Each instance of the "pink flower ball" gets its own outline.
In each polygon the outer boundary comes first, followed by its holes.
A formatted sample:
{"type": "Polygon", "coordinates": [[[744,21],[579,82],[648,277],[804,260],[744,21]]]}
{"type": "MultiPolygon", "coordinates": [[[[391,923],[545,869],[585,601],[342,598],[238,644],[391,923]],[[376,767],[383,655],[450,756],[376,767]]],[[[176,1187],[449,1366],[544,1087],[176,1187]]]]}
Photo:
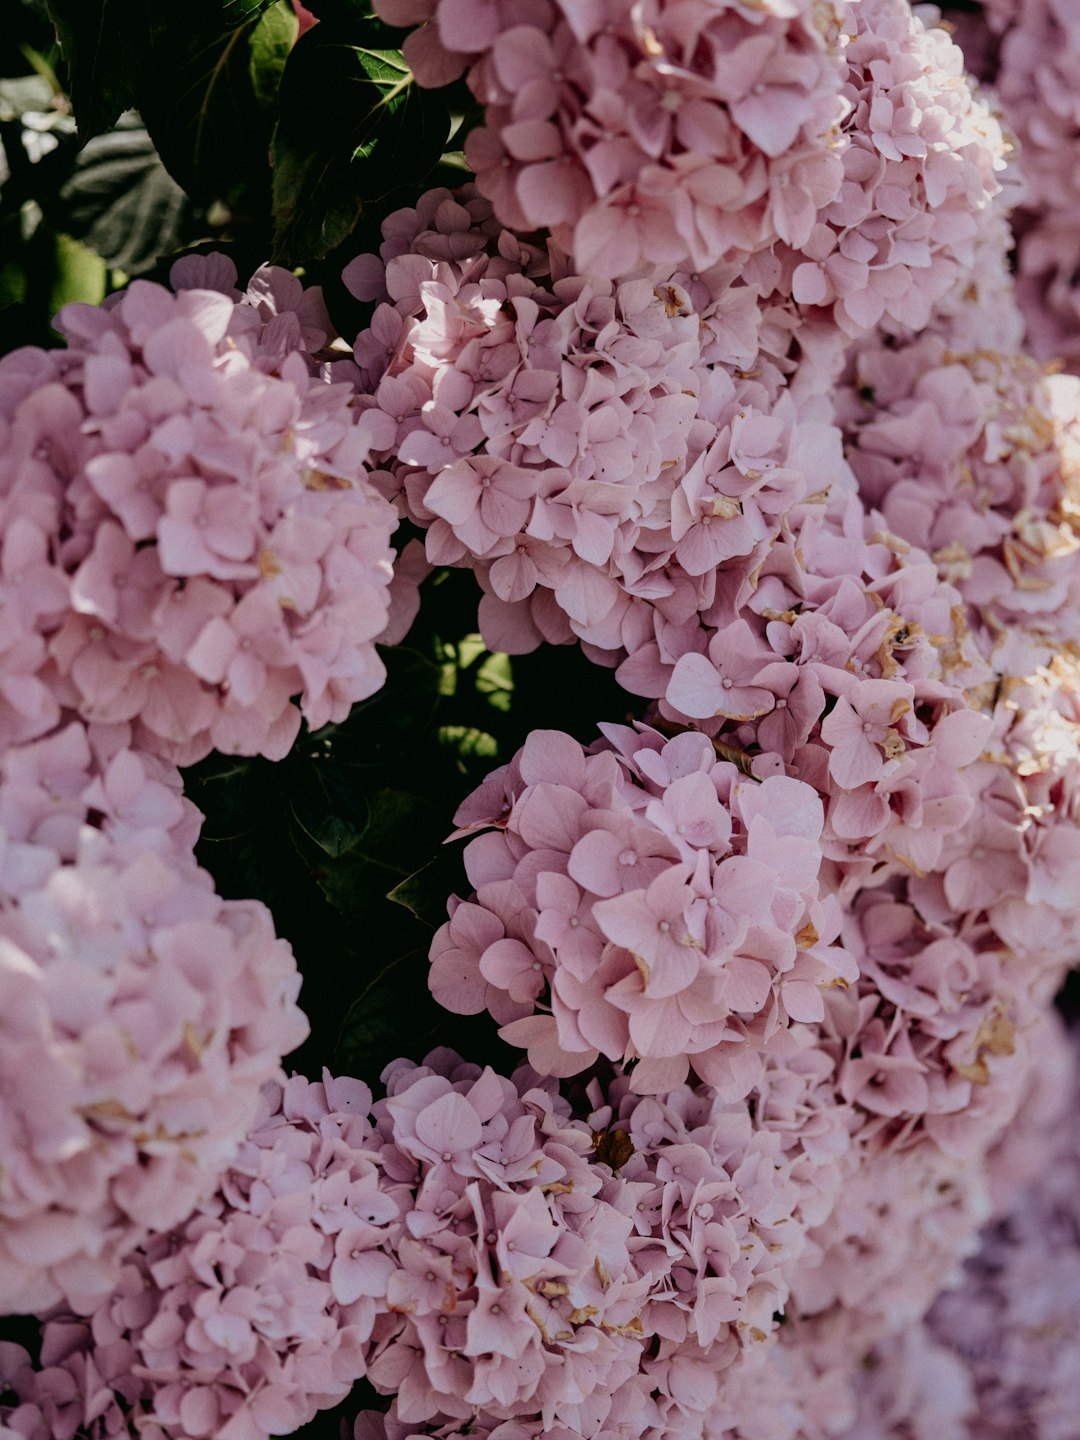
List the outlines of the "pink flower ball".
{"type": "Polygon", "coordinates": [[[957,355],[930,334],[898,349],[869,345],[856,358],[853,376],[863,400],[852,390],[844,401],[849,457],[873,516],[899,538],[930,553],[942,581],[955,586],[963,600],[962,622],[992,675],[967,693],[967,702],[989,717],[991,728],[963,781],[976,806],[969,822],[944,838],[931,873],[913,878],[910,891],[915,906],[928,921],[951,923],[951,916],[984,915],[1000,943],[1024,957],[1031,981],[1051,994],[1080,953],[1074,901],[1080,881],[1078,738],[1080,734],[1080,675],[1074,657],[1080,638],[1080,545],[1076,532],[1076,476],[1080,455],[1080,380],[1047,371],[1026,357],[986,351],[957,355]]]}
{"type": "Polygon", "coordinates": [[[656,0],[636,8],[611,0],[589,7],[515,0],[442,0],[421,5],[381,0],[378,13],[392,24],[426,23],[405,40],[405,56],[422,85],[442,85],[467,69],[468,86],[484,108],[484,125],[467,137],[466,157],[503,222],[519,232],[548,228],[582,273],[613,278],[659,262],[704,270],[735,253],[764,248],[779,237],[797,245],[806,240],[817,210],[837,195],[844,176],[837,141],[847,106],[840,93],[844,74],[842,45],[851,25],[849,0],[825,7],[806,0],[749,7],[739,3],[678,5],[656,0]]]}
{"type": "Polygon", "coordinates": [[[870,343],[856,354],[852,389],[842,399],[848,455],[866,505],[880,513],[891,532],[932,555],[943,577],[960,590],[982,647],[1000,672],[1026,674],[1058,646],[1080,642],[1080,544],[1076,522],[1080,500],[1076,479],[1080,458],[1080,379],[1045,368],[1022,354],[983,349],[961,354],[936,335],[925,335],[896,348],[870,343]]]}
{"type": "MultiPolygon", "coordinates": [[[[442,1432],[469,1424],[604,1440],[627,1422],[649,1434],[648,1416],[701,1426],[723,1375],[753,1364],[776,1327],[810,1226],[834,1197],[842,1119],[831,1141],[811,1122],[793,1134],[783,1067],[773,1066],[755,1114],[705,1087],[642,1100],[618,1078],[606,1093],[591,1083],[581,1117],[527,1066],[508,1081],[440,1049],[419,1066],[398,1060],[383,1073],[388,1096],[373,1107],[367,1086],[344,1078],[266,1086],[257,1120],[211,1196],[183,1223],[131,1251],[113,1293],[86,1320],[56,1311],[44,1328],[41,1369],[35,1373],[18,1347],[0,1348],[0,1377],[19,1402],[0,1409],[21,1436],[70,1434],[82,1395],[95,1397],[86,1440],[126,1433],[124,1416],[133,1410],[154,1440],[257,1440],[291,1431],[337,1401],[361,1375],[393,1400],[388,1433],[442,1432]]],[[[809,1099],[821,1077],[795,1088],[809,1099]]]]}
{"type": "Polygon", "coordinates": [[[146,1236],[177,1224],[212,1190],[253,1120],[260,1088],[307,1033],[307,1023],[295,1003],[300,981],[289,945],[275,937],[270,913],[258,902],[221,901],[191,854],[201,816],[181,795],[179,775],[167,763],[122,746],[116,734],[74,725],[0,757],[0,1133],[0,1313],[40,1312],[62,1301],[87,1314],[115,1285],[124,1253],[146,1236]]]}
{"type": "Polygon", "coordinates": [[[470,565],[485,591],[478,618],[491,645],[517,653],[578,637],[592,658],[611,665],[650,642],[656,625],[686,626],[718,599],[717,567],[754,569],[782,528],[787,510],[843,473],[838,432],[828,424],[828,406],[815,396],[829,367],[809,359],[798,371],[810,398],[784,391],[792,331],[766,311],[730,266],[699,274],[669,267],[617,284],[574,276],[555,252],[547,256],[494,223],[489,206],[468,187],[457,193],[437,189],[386,221],[381,256],[358,256],[344,276],[358,297],[383,301],[354,347],[370,422],[393,426],[393,439],[372,461],[374,481],[425,534],[428,562],[470,565]]]}
{"type": "Polygon", "coordinates": [[[906,0],[860,0],[854,11],[856,34],[844,51],[846,78],[842,93],[848,107],[839,152],[844,174],[837,196],[823,205],[807,237],[795,242],[787,267],[789,292],[800,306],[829,307],[836,326],[854,339],[880,324],[917,330],[927,326],[934,306],[952,289],[962,284],[975,256],[975,241],[999,189],[1009,147],[988,102],[973,94],[965,77],[963,55],[942,27],[928,28],[906,0]]]}
{"type": "Polygon", "coordinates": [[[488,1010],[503,1023],[503,1038],[528,1048],[530,1063],[541,1073],[565,1076],[587,1069],[602,1054],[617,1062],[635,1061],[631,1082],[638,1093],[658,1093],[683,1082],[690,1067],[732,1101],[747,1095],[762,1074],[763,1055],[790,1053],[789,1021],[815,1022],[824,1018],[822,987],[850,984],[858,974],[853,958],[835,942],[841,920],[836,903],[819,884],[823,807],[811,786],[778,774],[758,781],[720,758],[706,736],[687,733],[665,743],[660,735],[607,728],[622,752],[586,752],[559,732],[535,732],[508,768],[497,772],[461,807],[456,820],[469,831],[488,829],[465,849],[466,870],[477,891],[467,902],[452,901],[451,917],[432,942],[430,987],[441,1004],[460,1014],[488,1010]]]}
{"type": "Polygon", "coordinates": [[[678,4],[660,0],[637,6],[605,0],[582,11],[561,3],[523,4],[518,0],[380,0],[379,13],[393,25],[420,26],[405,40],[405,56],[422,85],[442,85],[464,72],[485,119],[467,138],[465,156],[501,222],[520,234],[547,230],[580,275],[617,280],[658,265],[698,272],[735,260],[749,283],[808,321],[854,338],[879,324],[920,328],[972,263],[976,238],[1010,149],[988,104],[971,93],[960,51],[941,28],[928,27],[905,0],[767,3],[678,4]]]}
{"type": "Polygon", "coordinates": [[[19,351],[0,362],[0,522],[6,535],[0,575],[0,639],[7,675],[0,697],[0,741],[17,744],[55,725],[60,704],[92,723],[132,723],[139,747],[188,764],[212,749],[279,758],[289,750],[303,716],[313,728],[345,717],[352,703],[379,688],[385,673],[372,644],[386,626],[394,513],[367,483],[363,465],[380,417],[361,418],[350,406],[352,385],[330,383],[332,366],[317,374],[315,360],[330,331],[320,297],[282,271],[260,270],[243,297],[235,291],[232,262],[214,257],[184,257],[173,270],[177,293],[139,280],[104,308],[68,306],[57,321],[69,341],[66,351],[19,351]]]}
{"type": "Polygon", "coordinates": [[[990,74],[1006,123],[1018,140],[1023,193],[1014,222],[1018,243],[1018,295],[1027,321],[1026,346],[1041,360],[1063,359],[1075,371],[1080,365],[1080,237],[1080,173],[1071,158],[1080,139],[1080,14],[1068,0],[987,0],[985,20],[999,47],[990,74]]]}
{"type": "MultiPolygon", "coordinates": [[[[959,1282],[941,1295],[924,1323],[878,1349],[858,1383],[859,1417],[846,1440],[981,1440],[988,1435],[1031,1436],[1035,1440],[1064,1440],[1074,1432],[1079,1395],[1075,1340],[1080,1307],[1080,1247],[1077,1240],[1078,1149],[1074,1122],[1076,1034],[1071,1038],[1072,1063],[1055,1075],[1056,1115],[1042,1115],[1043,1129],[1027,1120],[1028,1162],[1027,1184],[1014,1196],[1007,1213],[984,1232],[979,1250],[967,1262],[959,1282]]],[[[1056,1059],[1062,1042],[1058,1040],[1049,1047],[1056,1059]]]]}

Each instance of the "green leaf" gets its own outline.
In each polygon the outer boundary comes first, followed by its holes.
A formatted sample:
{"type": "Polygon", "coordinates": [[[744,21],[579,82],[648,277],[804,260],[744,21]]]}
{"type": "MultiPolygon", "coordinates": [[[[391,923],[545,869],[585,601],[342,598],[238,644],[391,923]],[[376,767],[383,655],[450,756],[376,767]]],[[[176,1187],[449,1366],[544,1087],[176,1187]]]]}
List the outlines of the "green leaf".
{"type": "Polygon", "coordinates": [[[288,773],[291,813],[297,824],[327,857],[338,859],[356,849],[369,823],[370,813],[362,790],[363,777],[355,765],[339,755],[332,736],[325,736],[290,758],[288,773]]]}
{"type": "Polygon", "coordinates": [[[428,991],[427,979],[429,964],[424,950],[414,950],[391,961],[356,1000],[344,1016],[337,1048],[338,1073],[361,1075],[373,1081],[391,1061],[403,1057],[418,1060],[430,1046],[430,1036],[442,1023],[445,1016],[428,991]]]}
{"type": "Polygon", "coordinates": [[[403,644],[380,651],[387,670],[387,680],[383,687],[371,697],[354,705],[347,720],[333,730],[338,753],[352,763],[369,771],[385,767],[425,742],[438,702],[439,668],[425,656],[403,644]]]}
{"type": "Polygon", "coordinates": [[[258,103],[265,108],[273,110],[276,106],[279,87],[288,56],[296,42],[299,26],[298,18],[289,0],[275,0],[263,13],[252,31],[249,44],[249,70],[253,93],[258,103]]]}
{"type": "Polygon", "coordinates": [[[131,62],[133,54],[146,39],[145,6],[140,7],[138,0],[48,0],[49,13],[56,27],[69,77],[69,88],[81,138],[86,139],[107,129],[135,102],[136,69],[131,62]]]}
{"type": "Polygon", "coordinates": [[[416,868],[416,860],[431,849],[426,847],[416,854],[416,837],[431,830],[432,817],[428,803],[421,797],[411,793],[384,788],[370,796],[368,821],[361,834],[353,837],[346,850],[336,857],[330,856],[315,868],[316,879],[330,903],[343,914],[362,920],[403,880],[416,868]]]}
{"type": "Polygon", "coordinates": [[[445,725],[439,727],[437,734],[439,742],[450,747],[463,759],[476,757],[491,760],[497,758],[499,749],[497,739],[488,732],[477,727],[461,725],[445,725]]]}
{"type": "Polygon", "coordinates": [[[414,872],[388,892],[386,898],[410,911],[420,921],[431,929],[435,929],[446,921],[447,915],[447,902],[452,893],[462,890],[465,880],[460,849],[454,848],[444,850],[426,865],[414,872]]]}
{"type": "Polygon", "coordinates": [[[492,706],[505,712],[509,710],[512,702],[514,687],[512,663],[509,655],[499,652],[491,652],[476,673],[476,690],[486,697],[492,706]]]}
{"type": "Polygon", "coordinates": [[[224,29],[236,28],[256,18],[274,4],[276,0],[221,0],[221,22],[224,29]]]}
{"type": "Polygon", "coordinates": [[[273,139],[275,258],[288,263],[321,258],[349,237],[364,209],[416,190],[439,157],[449,128],[449,112],[440,93],[418,89],[393,42],[397,33],[357,13],[326,18],[303,35],[288,58],[279,96],[280,116],[273,139]],[[334,96],[334,115],[326,115],[326,96],[334,96]]]}
{"type": "Polygon", "coordinates": [[[122,117],[117,129],[92,138],[77,157],[72,173],[60,189],[57,206],[49,213],[56,223],[97,252],[111,266],[133,276],[151,268],[160,256],[170,254],[198,236],[199,217],[186,196],[165,169],[144,126],[133,114],[122,117]]]}
{"type": "Polygon", "coordinates": [[[100,304],[105,294],[107,279],[105,262],[96,253],[69,235],[58,234],[53,237],[56,253],[56,273],[50,297],[50,310],[54,313],[65,305],[74,302],[100,304]]]}
{"type": "Polygon", "coordinates": [[[156,5],[147,0],[48,0],[67,64],[79,135],[85,140],[108,129],[125,109],[138,109],[169,173],[192,197],[239,201],[262,185],[264,210],[269,197],[268,153],[276,85],[296,31],[295,17],[283,0],[188,0],[182,5],[156,5]]]}
{"type": "Polygon", "coordinates": [[[221,31],[219,0],[204,0],[184,12],[184,25],[172,18],[172,6],[163,11],[169,20],[157,18],[137,97],[139,110],[167,170],[192,198],[207,203],[221,199],[234,208],[260,212],[268,201],[270,181],[268,154],[272,120],[253,88],[251,42],[261,23],[255,19],[239,29],[221,31]]]}

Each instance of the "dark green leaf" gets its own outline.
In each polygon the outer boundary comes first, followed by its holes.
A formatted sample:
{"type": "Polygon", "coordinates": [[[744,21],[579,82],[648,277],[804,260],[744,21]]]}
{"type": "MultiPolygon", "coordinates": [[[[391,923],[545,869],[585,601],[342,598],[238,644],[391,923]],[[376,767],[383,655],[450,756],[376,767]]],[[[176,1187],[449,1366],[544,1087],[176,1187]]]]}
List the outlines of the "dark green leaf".
{"type": "Polygon", "coordinates": [[[321,748],[290,764],[290,803],[293,817],[307,836],[331,859],[338,859],[356,848],[369,822],[368,806],[361,788],[362,782],[353,765],[338,763],[331,740],[327,739],[321,748]]]}
{"type": "Polygon", "coordinates": [[[435,929],[447,919],[447,901],[451,894],[462,891],[465,879],[460,849],[447,847],[433,860],[409,876],[388,892],[387,898],[395,903],[404,907],[429,928],[435,929]]]}
{"type": "Polygon", "coordinates": [[[410,952],[390,962],[351,1006],[343,1021],[337,1049],[338,1068],[343,1073],[360,1075],[372,1082],[392,1060],[403,1057],[419,1060],[430,1045],[429,1035],[443,1022],[445,1014],[430,995],[427,982],[429,964],[424,950],[410,952]]]}
{"type": "Polygon", "coordinates": [[[134,115],[127,115],[115,130],[91,139],[78,156],[72,174],[61,189],[55,217],[58,224],[96,251],[111,266],[134,276],[151,267],[159,257],[173,252],[198,235],[198,217],[183,191],[166,172],[145,129],[134,115]]]}
{"type": "Polygon", "coordinates": [[[274,4],[276,0],[221,0],[221,22],[223,30],[236,28],[256,18],[274,4]]]}
{"type": "Polygon", "coordinates": [[[386,683],[375,695],[354,705],[346,722],[334,729],[335,744],[341,757],[368,770],[385,766],[423,742],[429,732],[438,701],[440,669],[425,656],[405,646],[397,646],[380,652],[388,670],[386,683]]]}
{"type": "Polygon", "coordinates": [[[440,94],[417,88],[393,43],[397,33],[356,13],[323,19],[302,37],[288,59],[280,91],[280,116],[273,140],[275,240],[276,258],[289,264],[321,257],[348,238],[366,206],[385,204],[392,195],[413,193],[440,155],[448,131],[450,115],[440,94]],[[333,118],[326,113],[326,96],[334,96],[333,118]]]}
{"type": "Polygon", "coordinates": [[[169,173],[192,197],[243,204],[262,187],[264,208],[269,198],[269,146],[277,81],[296,30],[291,8],[281,0],[189,0],[183,5],[154,5],[148,0],[49,0],[67,64],[79,133],[84,139],[108,129],[125,109],[138,108],[169,173]]]}
{"type": "Polygon", "coordinates": [[[182,29],[158,21],[152,40],[145,81],[139,86],[138,107],[169,174],[194,198],[207,203],[221,199],[235,207],[257,209],[265,203],[270,181],[268,148],[272,122],[253,90],[250,45],[258,21],[224,34],[205,4],[195,7],[202,15],[202,26],[182,29]]]}
{"type": "Polygon", "coordinates": [[[418,854],[417,838],[433,830],[433,817],[427,803],[420,796],[383,788],[369,798],[369,820],[361,835],[354,837],[347,850],[337,857],[329,857],[315,867],[316,879],[330,903],[343,914],[361,920],[373,911],[393,888],[405,880],[416,867],[417,860],[430,853],[435,843],[426,844],[421,840],[418,854]]]}
{"type": "Polygon", "coordinates": [[[85,139],[110,127],[135,101],[135,86],[138,72],[131,62],[134,55],[146,40],[145,0],[58,0],[49,0],[49,11],[55,25],[67,67],[69,88],[81,137],[85,139]]]}

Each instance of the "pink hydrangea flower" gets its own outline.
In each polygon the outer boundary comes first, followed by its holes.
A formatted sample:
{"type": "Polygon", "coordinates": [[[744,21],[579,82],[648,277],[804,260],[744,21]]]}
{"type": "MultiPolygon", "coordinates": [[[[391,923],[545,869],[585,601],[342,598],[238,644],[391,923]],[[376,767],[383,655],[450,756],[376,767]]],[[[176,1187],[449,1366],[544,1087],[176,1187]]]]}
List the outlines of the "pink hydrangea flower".
{"type": "Polygon", "coordinates": [[[788,1022],[822,1019],[821,986],[851,983],[858,973],[846,951],[834,945],[840,914],[818,886],[823,810],[810,786],[787,777],[747,778],[718,756],[705,736],[686,734],[666,743],[656,732],[610,729],[622,762],[606,747],[585,755],[567,735],[535,733],[502,776],[502,793],[488,789],[486,817],[467,804],[458,821],[498,827],[470,842],[464,858],[477,893],[457,908],[432,945],[431,989],[447,1008],[468,1014],[485,1007],[504,1021],[503,1037],[528,1048],[531,1064],[542,1073],[569,1075],[588,1068],[600,1053],[615,1061],[636,1061],[631,1084],[640,1094],[669,1090],[685,1078],[688,1068],[735,1100],[749,1092],[773,1046],[784,1054],[788,1022]]]}
{"type": "MultiPolygon", "coordinates": [[[[735,266],[699,273],[669,267],[617,284],[574,276],[554,251],[549,257],[492,222],[488,205],[468,190],[433,191],[386,222],[381,257],[358,257],[344,273],[357,295],[383,300],[355,348],[368,424],[394,428],[373,462],[372,481],[424,530],[431,564],[470,564],[485,591],[479,622],[491,644],[517,652],[578,637],[594,657],[609,665],[644,649],[662,622],[686,625],[717,600],[717,567],[750,570],[760,562],[793,504],[843,473],[838,437],[822,402],[784,393],[785,356],[771,357],[755,292],[739,282],[735,266]]],[[[786,351],[792,337],[785,331],[775,348],[786,351]]]]}
{"type": "Polygon", "coordinates": [[[1026,1182],[1005,1216],[985,1231],[978,1252],[967,1260],[960,1283],[939,1297],[924,1324],[909,1331],[907,1338],[881,1345],[858,1387],[859,1415],[850,1440],[935,1440],[942,1435],[968,1440],[988,1434],[1029,1434],[1041,1440],[1056,1440],[1069,1434],[1078,1400],[1074,1342],[1080,1265],[1076,1226],[1077,1144],[1067,1112],[1076,1095],[1075,1075],[1068,1068],[1056,1078],[1055,1103],[1041,1131],[1029,1121],[1025,1133],[1038,1144],[1030,1153],[1026,1182]]]}
{"type": "Polygon", "coordinates": [[[221,901],[191,855],[201,816],[180,794],[180,777],[168,764],[125,747],[121,733],[73,725],[0,757],[0,992],[0,1139],[5,1157],[0,1179],[0,1313],[41,1312],[62,1301],[87,1314],[116,1284],[123,1255],[147,1235],[178,1223],[213,1190],[253,1119],[261,1085],[278,1071],[281,1058],[304,1038],[308,1025],[295,1003],[300,981],[289,945],[275,937],[269,912],[257,902],[221,901]]]}
{"type": "Polygon", "coordinates": [[[844,52],[847,72],[843,94],[849,106],[842,157],[844,178],[836,198],[824,204],[808,237],[796,243],[790,262],[790,295],[802,306],[829,306],[836,326],[853,339],[881,323],[918,330],[926,326],[936,303],[961,281],[974,262],[976,236],[1001,186],[996,172],[1003,170],[1009,147],[988,101],[973,94],[964,77],[964,58],[943,28],[926,26],[905,0],[863,0],[854,11],[856,34],[844,52]]]}
{"type": "Polygon", "coordinates": [[[690,261],[700,271],[733,253],[767,246],[779,237],[801,245],[818,210],[838,193],[843,173],[837,144],[847,105],[842,96],[844,40],[851,24],[849,3],[817,7],[805,0],[751,7],[736,3],[676,5],[656,0],[636,9],[610,0],[580,12],[571,5],[523,5],[512,0],[468,6],[451,0],[416,5],[384,0],[378,12],[392,24],[423,25],[405,41],[405,56],[421,85],[441,85],[467,70],[468,85],[484,108],[484,124],[467,138],[466,157],[504,224],[524,233],[544,226],[584,273],[615,277],[649,264],[690,261]]]}
{"type": "Polygon", "coordinates": [[[1006,124],[1018,139],[1023,192],[1013,221],[1017,239],[1017,293],[1027,324],[1025,344],[1040,360],[1064,359],[1074,371],[1080,359],[1080,343],[1077,338],[1080,297],[1076,279],[1080,256],[1076,222],[1080,203],[1080,182],[1074,166],[1061,160],[1072,153],[1080,136],[1080,103],[1077,99],[1077,78],[1080,73],[1080,18],[1067,0],[1020,0],[1009,4],[988,0],[982,20],[991,37],[984,72],[998,98],[1006,124]]]}
{"type": "Polygon", "coordinates": [[[372,643],[387,626],[393,511],[367,483],[363,463],[378,432],[378,416],[359,417],[350,407],[351,385],[330,383],[332,366],[319,373],[317,359],[331,332],[320,295],[284,272],[264,269],[240,297],[231,263],[220,257],[186,257],[176,265],[175,292],[137,281],[105,308],[69,307],[58,321],[69,342],[66,351],[19,351],[0,362],[0,516],[5,538],[0,564],[0,645],[6,658],[0,700],[0,741],[11,744],[44,733],[66,705],[92,723],[132,723],[140,746],[187,764],[212,749],[281,757],[294,740],[302,713],[312,727],[343,718],[352,703],[377,689],[385,675],[372,643]]]}
{"type": "Polygon", "coordinates": [[[689,1391],[677,1385],[679,1369],[730,1369],[748,1361],[774,1327],[809,1224],[832,1176],[785,1129],[786,1105],[763,1090],[758,1119],[705,1088],[642,1101],[618,1079],[606,1095],[591,1084],[582,1119],[527,1067],[509,1081],[438,1050],[421,1067],[399,1060],[383,1074],[388,1096],[373,1107],[367,1086],[344,1078],[266,1086],[258,1119],[212,1195],[184,1222],[131,1252],[115,1289],[86,1320],[57,1311],[45,1326],[41,1368],[35,1373],[15,1346],[0,1351],[0,1374],[20,1403],[0,1408],[0,1421],[59,1427],[74,1414],[91,1375],[94,1406],[85,1423],[88,1440],[124,1432],[124,1411],[134,1406],[153,1435],[185,1440],[212,1435],[228,1440],[287,1433],[340,1399],[361,1375],[393,1399],[392,1422],[432,1429],[481,1417],[601,1440],[654,1389],[701,1424],[715,1383],[689,1391]]]}

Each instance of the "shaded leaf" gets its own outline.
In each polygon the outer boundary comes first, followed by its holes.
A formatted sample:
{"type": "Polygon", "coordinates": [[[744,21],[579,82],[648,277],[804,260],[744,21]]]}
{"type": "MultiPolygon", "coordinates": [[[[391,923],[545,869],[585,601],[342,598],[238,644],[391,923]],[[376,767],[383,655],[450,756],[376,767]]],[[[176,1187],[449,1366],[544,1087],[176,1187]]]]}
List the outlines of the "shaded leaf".
{"type": "Polygon", "coordinates": [[[362,779],[355,766],[340,757],[332,737],[326,735],[319,744],[306,747],[306,752],[290,760],[288,775],[292,816],[307,836],[331,859],[338,859],[357,848],[371,818],[362,789],[362,779]]]}
{"type": "Polygon", "coordinates": [[[438,159],[449,128],[449,113],[439,93],[418,89],[394,44],[398,33],[356,12],[324,18],[301,38],[288,58],[280,93],[280,116],[273,138],[275,258],[289,264],[321,258],[344,241],[356,225],[364,208],[387,200],[391,195],[415,190],[438,159]],[[326,112],[326,95],[333,95],[336,109],[331,121],[326,112]]]}
{"type": "Polygon", "coordinates": [[[354,705],[347,720],[340,726],[330,727],[341,759],[368,770],[386,766],[398,757],[417,747],[429,733],[438,701],[439,669],[430,659],[411,648],[397,646],[380,651],[387,668],[387,682],[375,695],[354,705]]]}
{"type": "Polygon", "coordinates": [[[268,149],[272,120],[253,90],[250,45],[258,20],[223,34],[217,5],[204,1],[187,12],[187,26],[156,19],[144,81],[139,85],[137,106],[167,170],[191,197],[207,203],[220,198],[235,206],[247,205],[256,210],[264,204],[270,182],[268,149]]]}
{"type": "Polygon", "coordinates": [[[146,38],[145,5],[136,0],[49,0],[48,8],[58,34],[69,77],[68,84],[81,138],[86,139],[105,130],[135,103],[136,68],[131,64],[132,55],[146,38]]]}
{"type": "Polygon", "coordinates": [[[46,111],[51,107],[54,91],[45,76],[34,74],[0,79],[0,121],[14,119],[29,111],[46,111]]]}
{"type": "Polygon", "coordinates": [[[349,1008],[342,1023],[337,1049],[338,1068],[343,1073],[359,1075],[374,1081],[389,1062],[402,1057],[418,1060],[430,1046],[430,1037],[446,1016],[431,996],[427,984],[429,966],[425,950],[412,951],[391,961],[349,1008]]]}
{"type": "Polygon", "coordinates": [[[221,19],[222,27],[228,29],[236,28],[243,24],[256,18],[274,4],[276,0],[221,0],[221,19]]]}
{"type": "Polygon", "coordinates": [[[422,797],[402,791],[381,789],[368,798],[368,821],[361,834],[354,837],[346,850],[336,857],[331,856],[314,867],[315,877],[329,902],[343,914],[361,919],[381,903],[388,893],[415,869],[417,860],[434,848],[418,838],[431,830],[434,818],[427,803],[422,797]]]}
{"type": "Polygon", "coordinates": [[[166,171],[144,126],[134,114],[124,115],[116,129],[91,139],[77,158],[73,172],[60,190],[56,218],[64,229],[93,248],[111,266],[134,276],[152,267],[159,257],[174,252],[198,234],[199,218],[186,195],[166,171]]]}
{"type": "Polygon", "coordinates": [[[446,921],[447,915],[447,901],[451,894],[462,892],[466,885],[460,847],[442,850],[433,860],[413,873],[387,893],[387,899],[405,908],[430,929],[435,929],[446,921]]]}

